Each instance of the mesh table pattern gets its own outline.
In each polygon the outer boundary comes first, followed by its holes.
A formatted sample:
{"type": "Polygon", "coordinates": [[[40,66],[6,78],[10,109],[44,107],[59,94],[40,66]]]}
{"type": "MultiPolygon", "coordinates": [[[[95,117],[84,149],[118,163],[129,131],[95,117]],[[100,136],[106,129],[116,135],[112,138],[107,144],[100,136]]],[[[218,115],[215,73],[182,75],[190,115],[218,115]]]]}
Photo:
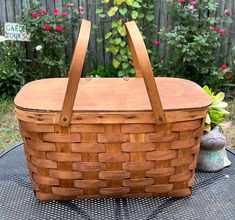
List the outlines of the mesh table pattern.
{"type": "Polygon", "coordinates": [[[41,203],[36,200],[30,184],[29,175],[25,163],[23,151],[23,145],[19,144],[0,156],[0,219],[15,219],[19,220],[36,219],[63,219],[106,220],[131,220],[136,219],[140,220],[161,219],[209,219],[218,220],[235,219],[235,156],[232,152],[228,151],[229,158],[232,162],[231,166],[219,172],[213,173],[196,172],[196,181],[192,196],[183,199],[165,198],[118,199],[77,200],[69,201],[57,201],[46,203],[41,203]],[[224,177],[229,174],[229,178],[224,177]]]}

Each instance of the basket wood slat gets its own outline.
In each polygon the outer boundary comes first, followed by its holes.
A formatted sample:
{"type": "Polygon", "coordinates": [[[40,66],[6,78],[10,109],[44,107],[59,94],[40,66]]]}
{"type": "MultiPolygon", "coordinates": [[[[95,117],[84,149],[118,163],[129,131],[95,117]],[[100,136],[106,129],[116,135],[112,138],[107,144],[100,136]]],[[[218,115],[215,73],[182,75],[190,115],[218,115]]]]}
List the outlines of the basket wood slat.
{"type": "MultiPolygon", "coordinates": [[[[142,37],[135,23],[130,21],[126,25],[128,33],[128,41],[130,46],[137,75],[137,79],[130,79],[130,85],[143,79],[145,83],[135,91],[140,90],[141,101],[129,93],[130,105],[136,106],[140,103],[136,110],[123,101],[125,97],[113,100],[109,99],[109,91],[106,92],[107,100],[103,96],[103,102],[107,101],[112,110],[100,105],[97,100],[90,101],[90,82],[80,78],[87,48],[90,31],[90,22],[83,20],[81,28],[69,73],[69,80],[63,79],[50,79],[33,82],[23,87],[15,98],[16,114],[19,121],[19,127],[24,142],[26,158],[32,184],[37,198],[41,201],[81,199],[87,198],[120,197],[136,198],[150,196],[161,196],[182,197],[191,195],[195,174],[195,169],[203,128],[204,121],[210,102],[209,97],[197,86],[189,81],[188,88],[181,91],[178,83],[185,82],[178,79],[172,83],[176,79],[154,79],[152,69],[142,37]],[[160,88],[167,80],[176,86],[179,90],[175,91],[178,97],[186,92],[197,97],[191,107],[184,97],[186,107],[182,109],[182,103],[166,103],[170,95],[164,96],[166,90],[160,88]],[[39,94],[55,92],[55,97],[51,99],[55,104],[50,104],[50,98],[43,103],[39,94]],[[61,90],[53,91],[53,86],[62,85],[61,90]],[[61,103],[61,91],[65,93],[61,103]],[[86,100],[86,102],[78,104],[80,99],[86,100]],[[146,103],[147,96],[150,101],[146,103]],[[41,108],[37,107],[41,104],[41,108]]],[[[109,82],[113,82],[113,87],[124,84],[118,79],[99,79],[92,82],[98,87],[93,88],[94,98],[103,92],[103,87],[109,82]]],[[[126,89],[119,88],[127,93],[126,89]]],[[[118,92],[114,97],[122,93],[118,92]]]]}

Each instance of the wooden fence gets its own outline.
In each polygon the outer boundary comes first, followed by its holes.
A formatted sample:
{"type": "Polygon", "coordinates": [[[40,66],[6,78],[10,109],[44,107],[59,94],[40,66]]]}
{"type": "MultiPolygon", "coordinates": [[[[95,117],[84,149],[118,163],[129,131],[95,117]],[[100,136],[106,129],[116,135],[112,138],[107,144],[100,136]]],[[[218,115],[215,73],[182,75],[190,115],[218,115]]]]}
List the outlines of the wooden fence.
{"type": "MultiPolygon", "coordinates": [[[[102,38],[107,31],[109,31],[110,27],[111,19],[102,20],[97,16],[95,12],[97,7],[102,6],[101,0],[71,0],[70,2],[76,5],[74,6],[78,8],[81,4],[85,9],[85,13],[84,17],[92,21],[92,23],[97,25],[98,29],[95,33],[92,33],[89,46],[90,56],[86,64],[86,69],[92,69],[98,65],[110,65],[110,61],[112,58],[110,54],[105,52],[105,42],[97,43],[96,40],[97,37],[102,38]]],[[[0,0],[0,28],[3,28],[5,22],[19,22],[22,17],[22,10],[28,5],[30,0],[0,0]]],[[[158,30],[162,27],[168,25],[171,21],[166,9],[166,0],[155,0],[155,24],[158,30]]],[[[228,57],[231,52],[232,46],[232,42],[235,41],[235,22],[230,25],[228,29],[228,41],[225,46],[221,47],[221,53],[228,57]]],[[[218,14],[222,15],[225,9],[231,10],[231,14],[235,19],[235,0],[216,0],[219,4],[218,10],[218,14]]],[[[61,0],[41,0],[44,8],[51,10],[56,7],[59,7],[69,1],[61,0]]],[[[167,49],[166,45],[161,45],[161,50],[162,54],[166,53],[167,49]]],[[[68,52],[70,53],[73,47],[74,42],[69,45],[68,52]]]]}

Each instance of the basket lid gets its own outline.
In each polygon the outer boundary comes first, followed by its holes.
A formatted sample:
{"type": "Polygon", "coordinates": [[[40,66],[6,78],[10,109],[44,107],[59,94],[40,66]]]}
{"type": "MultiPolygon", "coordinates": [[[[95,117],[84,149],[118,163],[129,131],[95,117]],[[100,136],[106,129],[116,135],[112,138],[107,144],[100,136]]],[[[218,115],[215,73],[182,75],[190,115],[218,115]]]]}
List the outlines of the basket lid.
{"type": "MultiPolygon", "coordinates": [[[[76,111],[84,111],[121,112],[132,111],[130,112],[141,111],[152,111],[150,103],[143,80],[142,78],[130,78],[127,82],[121,78],[97,78],[90,80],[82,78],[80,84],[77,94],[73,110],[76,111]]],[[[67,79],[63,78],[55,78],[51,79],[44,79],[31,82],[22,87],[15,99],[15,103],[16,107],[21,109],[47,112],[54,111],[61,111],[67,84],[67,79]]],[[[165,111],[203,108],[208,107],[211,103],[210,97],[204,92],[200,86],[193,82],[184,79],[159,77],[155,78],[159,91],[162,104],[165,111]]]]}

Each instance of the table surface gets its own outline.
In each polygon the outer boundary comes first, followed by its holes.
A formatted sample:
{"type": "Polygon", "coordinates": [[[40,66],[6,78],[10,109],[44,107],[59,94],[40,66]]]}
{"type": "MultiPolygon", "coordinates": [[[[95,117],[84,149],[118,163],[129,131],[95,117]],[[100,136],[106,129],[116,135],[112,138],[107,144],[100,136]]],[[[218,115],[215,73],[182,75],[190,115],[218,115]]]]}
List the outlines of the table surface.
{"type": "Polygon", "coordinates": [[[235,155],[232,151],[227,151],[232,164],[231,166],[221,171],[213,173],[196,172],[196,181],[192,196],[183,199],[167,198],[152,198],[130,199],[109,199],[87,200],[65,201],[57,201],[46,203],[40,203],[35,197],[29,181],[29,175],[25,163],[22,144],[18,144],[5,153],[0,155],[0,219],[15,219],[19,220],[38,219],[56,219],[107,220],[136,220],[165,219],[169,220],[200,219],[227,220],[235,219],[235,155]]]}

